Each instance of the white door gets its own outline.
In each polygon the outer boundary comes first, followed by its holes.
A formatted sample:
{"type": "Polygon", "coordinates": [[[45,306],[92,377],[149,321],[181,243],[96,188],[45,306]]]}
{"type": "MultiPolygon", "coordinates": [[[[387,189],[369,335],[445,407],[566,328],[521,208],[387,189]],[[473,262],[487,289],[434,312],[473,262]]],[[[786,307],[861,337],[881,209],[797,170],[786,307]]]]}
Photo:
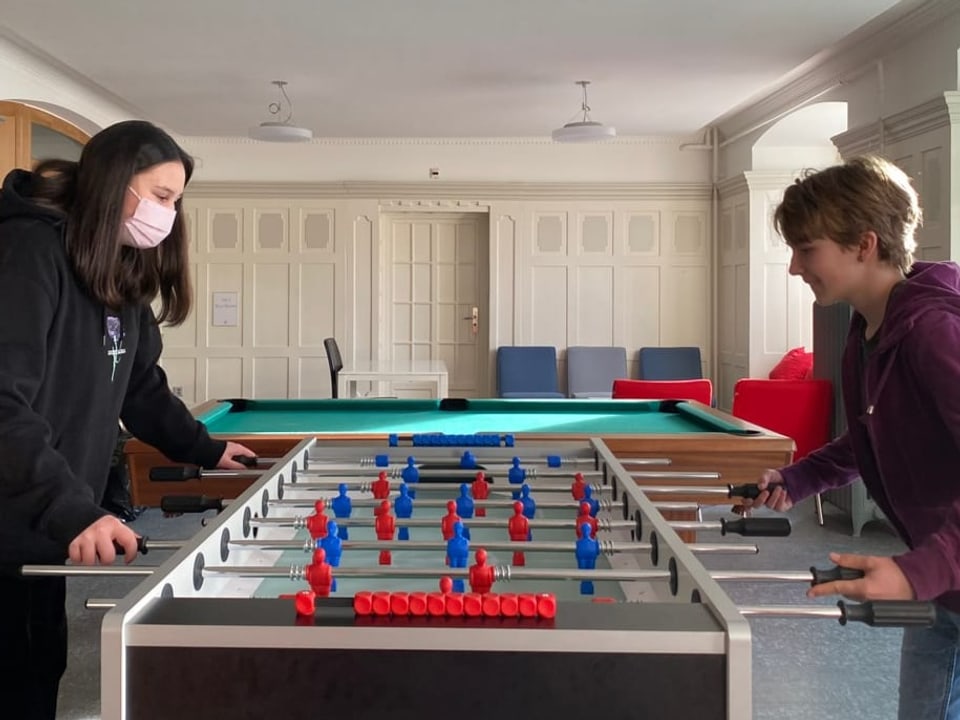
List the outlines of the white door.
{"type": "MultiPolygon", "coordinates": [[[[451,214],[429,213],[407,213],[385,216],[386,296],[388,300],[384,315],[390,360],[443,360],[448,367],[449,397],[475,397],[487,395],[488,280],[489,244],[488,218],[485,213],[451,214]]],[[[399,397],[421,397],[429,394],[428,389],[411,384],[393,386],[393,394],[399,397]]]]}

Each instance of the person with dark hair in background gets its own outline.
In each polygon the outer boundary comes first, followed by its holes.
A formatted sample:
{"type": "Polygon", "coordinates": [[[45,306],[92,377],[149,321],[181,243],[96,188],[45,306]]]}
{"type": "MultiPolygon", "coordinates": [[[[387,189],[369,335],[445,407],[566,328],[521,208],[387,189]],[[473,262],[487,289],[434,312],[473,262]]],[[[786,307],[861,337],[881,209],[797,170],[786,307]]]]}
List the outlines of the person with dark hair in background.
{"type": "Polygon", "coordinates": [[[0,647],[0,698],[6,716],[20,720],[55,718],[59,682],[66,665],[65,579],[17,577],[16,567],[29,563],[111,564],[121,549],[129,563],[137,554],[137,534],[101,507],[120,420],[131,433],[177,461],[230,469],[244,467],[234,457],[254,454],[239,444],[213,440],[170,389],[158,362],[162,348],[159,325],[184,323],[191,310],[192,295],[188,266],[188,241],[181,212],[181,197],[194,167],[191,159],[166,132],[145,121],[127,121],[105,128],[85,145],[78,163],[56,160],[41,162],[33,172],[15,170],[7,176],[0,191],[0,555],[0,647]]]}

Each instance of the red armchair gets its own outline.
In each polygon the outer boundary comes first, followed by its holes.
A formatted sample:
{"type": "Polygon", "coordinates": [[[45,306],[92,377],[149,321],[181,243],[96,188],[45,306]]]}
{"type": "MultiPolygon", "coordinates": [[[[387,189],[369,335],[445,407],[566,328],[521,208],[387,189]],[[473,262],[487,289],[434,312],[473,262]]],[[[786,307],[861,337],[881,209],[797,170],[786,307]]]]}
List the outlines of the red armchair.
{"type": "MultiPolygon", "coordinates": [[[[790,380],[777,380],[744,378],[735,383],[732,411],[734,416],[793,439],[796,445],[793,460],[798,460],[831,441],[831,421],[833,413],[833,390],[831,381],[822,379],[790,380]]],[[[818,518],[823,525],[821,504],[819,494],[816,499],[818,518]]]]}

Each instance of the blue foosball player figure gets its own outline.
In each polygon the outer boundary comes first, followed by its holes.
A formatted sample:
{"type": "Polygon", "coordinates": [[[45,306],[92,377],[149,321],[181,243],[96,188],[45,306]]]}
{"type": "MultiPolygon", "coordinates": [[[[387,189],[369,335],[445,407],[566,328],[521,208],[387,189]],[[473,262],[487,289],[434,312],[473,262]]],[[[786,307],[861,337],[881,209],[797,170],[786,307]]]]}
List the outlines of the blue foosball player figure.
{"type": "Polygon", "coordinates": [[[470,494],[470,487],[465,483],[460,484],[460,495],[456,501],[457,514],[462,518],[467,519],[471,519],[474,515],[474,502],[470,494]]]}
{"type": "MultiPolygon", "coordinates": [[[[344,482],[338,485],[339,494],[330,502],[336,518],[350,518],[352,511],[352,502],[347,493],[348,488],[344,482]]],[[[348,527],[345,525],[339,525],[339,538],[345,540],[349,540],[348,527]]]]}
{"type": "MultiPolygon", "coordinates": [[[[413,502],[412,495],[406,483],[401,483],[399,487],[399,494],[394,502],[394,512],[397,519],[408,518],[412,518],[413,508],[413,502]]],[[[397,538],[402,541],[409,540],[409,528],[400,523],[397,538]]]]}
{"type": "MultiPolygon", "coordinates": [[[[401,479],[409,486],[414,485],[419,482],[419,470],[415,463],[415,458],[412,456],[408,456],[407,461],[407,465],[401,472],[401,479]]],[[[410,487],[409,492],[411,498],[416,498],[416,492],[414,488],[410,487]]]]}
{"type": "MultiPolygon", "coordinates": [[[[465,538],[463,533],[464,527],[462,523],[454,523],[454,535],[447,543],[447,551],[448,563],[451,568],[466,568],[469,556],[469,540],[465,538]]],[[[453,580],[453,588],[454,592],[464,593],[464,582],[462,578],[457,578],[453,580]]]]}
{"type": "Polygon", "coordinates": [[[528,484],[524,483],[521,487],[520,496],[520,502],[522,503],[524,516],[530,519],[534,519],[536,512],[536,502],[530,495],[530,488],[528,484]]]}
{"type": "Polygon", "coordinates": [[[598,499],[593,498],[593,489],[588,485],[584,487],[584,494],[580,503],[587,503],[590,508],[590,514],[592,517],[596,517],[600,508],[600,503],[598,499]]]}
{"type": "MultiPolygon", "coordinates": [[[[330,520],[327,527],[328,531],[327,536],[317,541],[317,547],[321,548],[325,551],[326,561],[329,565],[335,568],[339,566],[342,554],[342,542],[338,532],[338,526],[335,520],[330,520]]],[[[336,578],[334,577],[332,582],[331,591],[337,591],[336,578]]]]}
{"type": "MultiPolygon", "coordinates": [[[[526,471],[520,467],[520,459],[516,456],[512,458],[512,465],[508,471],[508,482],[512,485],[522,485],[526,477],[526,471]]],[[[516,489],[512,494],[512,499],[516,500],[520,498],[520,493],[516,489]]]]}
{"type": "MultiPolygon", "coordinates": [[[[591,526],[587,523],[583,523],[580,528],[580,537],[576,542],[575,552],[578,568],[583,569],[595,569],[596,560],[599,555],[599,542],[595,538],[591,537],[591,526]]],[[[581,595],[594,595],[594,586],[592,581],[581,581],[580,588],[581,595]]]]}

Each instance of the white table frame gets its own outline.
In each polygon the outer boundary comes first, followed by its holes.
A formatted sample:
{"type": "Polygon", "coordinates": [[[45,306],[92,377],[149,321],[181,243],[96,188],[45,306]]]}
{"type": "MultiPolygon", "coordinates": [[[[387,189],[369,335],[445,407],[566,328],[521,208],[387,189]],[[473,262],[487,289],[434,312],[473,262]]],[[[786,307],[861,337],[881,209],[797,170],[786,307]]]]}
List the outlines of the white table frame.
{"type": "Polygon", "coordinates": [[[432,384],[435,390],[435,397],[442,399],[447,397],[449,392],[447,366],[443,360],[424,360],[422,361],[366,361],[356,363],[350,367],[345,367],[338,373],[338,393],[341,398],[358,397],[358,385],[363,382],[382,383],[418,382],[432,384]]]}

